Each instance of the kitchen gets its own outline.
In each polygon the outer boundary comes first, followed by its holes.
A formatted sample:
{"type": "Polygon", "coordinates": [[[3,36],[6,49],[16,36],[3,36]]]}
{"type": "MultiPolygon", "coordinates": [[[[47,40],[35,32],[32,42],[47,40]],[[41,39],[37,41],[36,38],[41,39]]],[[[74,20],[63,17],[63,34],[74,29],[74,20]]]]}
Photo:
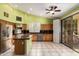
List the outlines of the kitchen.
{"type": "Polygon", "coordinates": [[[41,17],[36,16],[32,16],[28,14],[26,14],[23,12],[17,9],[12,7],[8,4],[0,4],[0,14],[1,12],[0,19],[1,17],[0,22],[0,33],[1,31],[0,38],[1,38],[0,41],[0,50],[1,48],[0,53],[1,54],[10,49],[13,48],[14,52],[15,55],[20,54],[18,55],[23,54],[28,54],[32,47],[32,41],[35,42],[41,42],[39,41],[44,42],[52,42],[53,40],[53,35],[52,37],[53,33],[53,26],[52,22],[53,22],[51,18],[48,22],[48,19],[41,17]],[[26,18],[28,21],[29,18],[30,22],[29,23],[29,20],[27,24],[26,18]],[[35,18],[33,19],[34,21],[32,22],[31,18],[35,18]],[[36,20],[39,18],[39,21],[36,20]],[[13,14],[11,13],[14,12],[13,14]],[[34,27],[31,27],[32,26],[34,27]]]}
{"type": "MultiPolygon", "coordinates": [[[[72,18],[72,15],[70,18],[65,18],[68,20],[64,20],[64,15],[62,18],[56,17],[58,18],[49,18],[43,17],[42,18],[42,14],[40,14],[41,16],[29,14],[31,13],[28,13],[31,12],[36,9],[37,11],[40,10],[38,6],[41,5],[39,4],[20,4],[22,3],[18,4],[19,3],[10,4],[6,3],[8,4],[0,4],[0,54],[1,56],[5,55],[9,55],[13,56],[22,55],[22,56],[27,55],[25,56],[31,55],[31,56],[33,55],[46,55],[44,56],[49,55],[64,55],[62,54],[66,55],[70,54],[70,55],[74,54],[72,55],[78,55],[78,53],[74,51],[73,47],[74,48],[78,51],[79,49],[77,45],[79,43],[75,44],[74,43],[74,37],[72,36],[75,31],[76,33],[78,29],[79,30],[77,26],[77,28],[75,27],[79,24],[75,24],[75,20],[73,23],[72,21],[72,19],[74,20],[74,18],[77,19],[79,18],[76,18],[77,16],[74,17],[72,18]],[[7,51],[11,50],[10,52],[6,53],[7,51]],[[29,12],[28,12],[25,11],[27,10],[29,9],[29,12]],[[67,52],[69,53],[65,54],[67,50],[67,52]],[[30,53],[32,52],[32,55],[30,53]],[[74,32],[73,30],[74,27],[74,32]],[[13,53],[11,54],[8,53],[13,53]],[[29,7],[27,6],[29,5],[29,7]],[[35,6],[37,7],[34,7],[35,6]],[[72,25],[73,24],[73,27],[72,25]],[[75,45],[72,45],[73,44],[75,45]],[[48,53],[49,52],[51,53],[48,53]],[[62,52],[64,53],[61,53],[62,52]]],[[[79,4],[54,4],[57,6],[50,6],[49,5],[50,4],[46,4],[47,5],[50,7],[48,7],[50,9],[44,9],[48,6],[45,6],[45,4],[40,4],[42,5],[41,6],[41,11],[42,9],[46,12],[45,16],[50,13],[51,13],[52,8],[53,8],[57,9],[55,8],[60,7],[63,9],[62,10],[58,10],[56,11],[60,11],[59,14],[60,15],[67,10],[68,12],[71,8],[69,7],[74,7],[75,9],[73,10],[77,9],[79,4]],[[65,9],[61,7],[65,6],[66,9],[65,9]],[[46,7],[44,8],[42,7],[46,7]]],[[[40,13],[36,12],[37,13],[39,14],[40,13]]],[[[54,14],[53,11],[52,14],[54,14]]],[[[59,13],[55,14],[58,15],[58,14],[59,13]]]]}

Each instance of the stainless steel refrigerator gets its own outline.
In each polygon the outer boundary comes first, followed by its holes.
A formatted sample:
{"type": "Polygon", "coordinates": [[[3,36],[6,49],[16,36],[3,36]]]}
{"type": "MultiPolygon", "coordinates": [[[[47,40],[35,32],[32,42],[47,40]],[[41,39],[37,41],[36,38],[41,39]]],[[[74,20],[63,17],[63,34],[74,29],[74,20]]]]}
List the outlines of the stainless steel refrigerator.
{"type": "Polygon", "coordinates": [[[9,36],[9,34],[7,30],[9,29],[5,26],[7,25],[1,24],[0,25],[0,54],[1,54],[9,49],[8,45],[7,44],[8,39],[7,39],[9,36]]]}

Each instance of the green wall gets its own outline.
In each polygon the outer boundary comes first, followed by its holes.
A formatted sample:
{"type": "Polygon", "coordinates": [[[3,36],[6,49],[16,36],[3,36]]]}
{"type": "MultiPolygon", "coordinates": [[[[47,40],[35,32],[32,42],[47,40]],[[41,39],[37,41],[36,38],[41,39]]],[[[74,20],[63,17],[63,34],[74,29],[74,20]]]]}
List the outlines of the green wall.
{"type": "Polygon", "coordinates": [[[47,24],[51,23],[52,25],[53,21],[52,19],[49,19],[41,17],[30,15],[25,15],[25,20],[24,21],[28,24],[29,23],[36,22],[40,22],[42,24],[47,24]]]}
{"type": "Polygon", "coordinates": [[[20,23],[27,24],[34,22],[38,22],[42,24],[52,24],[53,22],[53,20],[51,19],[43,18],[45,17],[36,16],[25,13],[22,11],[12,7],[8,4],[0,4],[0,19],[12,22],[16,23],[20,23]],[[23,18],[22,22],[16,21],[16,16],[21,16],[23,18]],[[8,13],[9,13],[9,17],[4,17],[4,11],[8,13]]]}
{"type": "Polygon", "coordinates": [[[15,22],[14,17],[14,13],[13,15],[14,10],[9,6],[6,4],[0,4],[0,19],[12,22],[15,22]],[[9,17],[4,17],[4,12],[5,12],[9,13],[9,17]]]}

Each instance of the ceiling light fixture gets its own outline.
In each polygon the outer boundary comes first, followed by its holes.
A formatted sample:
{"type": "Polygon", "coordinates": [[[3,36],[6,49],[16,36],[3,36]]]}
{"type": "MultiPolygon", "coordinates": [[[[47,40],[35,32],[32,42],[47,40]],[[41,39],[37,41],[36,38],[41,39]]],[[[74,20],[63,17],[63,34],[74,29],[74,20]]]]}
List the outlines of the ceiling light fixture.
{"type": "MultiPolygon", "coordinates": [[[[32,10],[32,8],[29,8],[27,12],[30,13],[32,10]]],[[[26,10],[27,10],[27,9],[26,8],[26,10]]]]}
{"type": "Polygon", "coordinates": [[[32,8],[29,8],[30,11],[32,11],[32,8]]]}
{"type": "Polygon", "coordinates": [[[50,11],[51,14],[56,13],[54,11],[50,11]]]}

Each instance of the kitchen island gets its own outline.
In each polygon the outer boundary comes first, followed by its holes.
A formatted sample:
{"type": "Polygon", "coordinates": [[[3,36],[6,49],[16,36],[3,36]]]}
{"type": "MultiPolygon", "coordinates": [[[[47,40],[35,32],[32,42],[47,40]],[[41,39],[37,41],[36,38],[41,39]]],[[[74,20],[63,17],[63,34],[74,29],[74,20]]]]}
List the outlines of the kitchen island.
{"type": "Polygon", "coordinates": [[[30,51],[32,47],[32,43],[31,36],[30,34],[29,37],[25,37],[17,38],[14,39],[14,54],[18,55],[22,55],[26,54],[27,55],[30,51]]]}

